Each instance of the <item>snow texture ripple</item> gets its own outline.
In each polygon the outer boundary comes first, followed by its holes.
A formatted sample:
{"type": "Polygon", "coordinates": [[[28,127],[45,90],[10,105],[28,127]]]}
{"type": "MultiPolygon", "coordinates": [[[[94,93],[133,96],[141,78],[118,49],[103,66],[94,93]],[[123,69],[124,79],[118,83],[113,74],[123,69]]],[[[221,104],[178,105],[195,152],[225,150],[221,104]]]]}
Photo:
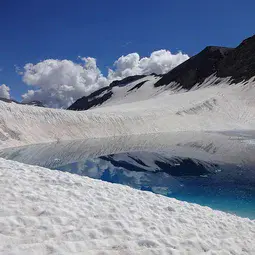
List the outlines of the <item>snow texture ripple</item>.
{"type": "Polygon", "coordinates": [[[151,96],[151,92],[148,88],[151,97],[146,100],[94,108],[94,109],[82,112],[42,108],[11,103],[0,102],[0,148],[9,147],[28,144],[77,139],[105,137],[176,131],[211,131],[234,130],[247,130],[255,128],[255,113],[254,106],[255,88],[253,82],[237,84],[230,86],[226,81],[216,86],[211,86],[211,82],[216,80],[207,78],[209,79],[198,89],[194,89],[188,92],[171,89],[164,91],[159,95],[151,96]]]}
{"type": "Polygon", "coordinates": [[[231,215],[205,207],[175,200],[143,191],[134,190],[128,187],[104,182],[70,174],[15,162],[0,159],[0,197],[1,201],[0,220],[0,254],[141,254],[255,254],[255,221],[231,215]]]}

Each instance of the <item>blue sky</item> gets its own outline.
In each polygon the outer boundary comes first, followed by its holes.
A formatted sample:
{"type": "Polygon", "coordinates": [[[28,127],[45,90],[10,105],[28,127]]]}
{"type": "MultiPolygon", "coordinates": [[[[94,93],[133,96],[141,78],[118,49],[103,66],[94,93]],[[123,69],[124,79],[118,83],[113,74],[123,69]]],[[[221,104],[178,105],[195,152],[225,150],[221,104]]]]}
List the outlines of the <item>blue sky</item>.
{"type": "Polygon", "coordinates": [[[35,63],[49,58],[58,59],[69,59],[77,62],[77,56],[88,56],[95,57],[101,70],[105,72],[119,56],[133,52],[137,52],[142,56],[148,56],[151,52],[161,49],[167,49],[173,52],[182,51],[192,56],[208,45],[236,46],[245,38],[250,36],[254,33],[255,21],[255,0],[242,1],[228,0],[201,1],[197,0],[156,0],[143,1],[137,0],[124,1],[110,0],[106,1],[100,0],[46,0],[42,1],[36,0],[0,0],[0,70],[0,84],[4,83],[11,87],[13,97],[20,100],[20,95],[29,88],[22,81],[21,77],[15,73],[14,65],[22,67],[27,63],[35,63]]]}

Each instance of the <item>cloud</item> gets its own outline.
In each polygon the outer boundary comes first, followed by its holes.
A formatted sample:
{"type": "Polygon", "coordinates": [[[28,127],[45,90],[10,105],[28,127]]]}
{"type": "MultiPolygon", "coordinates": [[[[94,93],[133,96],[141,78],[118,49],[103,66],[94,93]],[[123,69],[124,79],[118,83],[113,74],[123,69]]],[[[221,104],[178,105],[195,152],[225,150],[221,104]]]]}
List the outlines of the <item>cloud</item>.
{"type": "Polygon", "coordinates": [[[25,103],[34,100],[38,100],[50,107],[58,108],[61,107],[65,108],[67,107],[81,97],[89,94],[99,88],[109,85],[113,80],[122,79],[128,76],[140,74],[148,74],[153,73],[160,74],[165,73],[183,62],[189,58],[188,55],[181,53],[173,54],[169,51],[165,50],[154,51],[149,57],[141,58],[138,53],[132,53],[125,56],[121,56],[118,60],[114,62],[113,68],[108,70],[108,75],[105,77],[97,66],[96,59],[91,57],[84,58],[79,56],[80,64],[69,60],[48,59],[35,64],[29,63],[25,65],[23,71],[17,70],[22,75],[24,83],[35,88],[22,96],[25,103]]]}
{"type": "Polygon", "coordinates": [[[34,90],[30,90],[22,96],[24,103],[33,100],[38,100],[51,107],[67,107],[79,98],[101,87],[108,85],[108,81],[101,73],[96,64],[96,60],[93,58],[81,58],[84,63],[78,64],[68,60],[57,60],[51,59],[45,60],[34,65],[30,63],[25,65],[24,69],[23,80],[25,84],[37,87],[38,89],[34,90]]]}
{"type": "Polygon", "coordinates": [[[0,87],[0,97],[3,98],[10,99],[10,88],[4,84],[3,83],[0,87]]]}
{"type": "Polygon", "coordinates": [[[180,52],[176,54],[172,54],[170,51],[164,50],[158,50],[160,51],[155,51],[151,53],[150,57],[140,58],[139,53],[132,53],[125,56],[121,56],[114,64],[115,70],[109,70],[108,78],[113,79],[122,79],[126,77],[131,75],[142,74],[152,74],[150,73],[162,74],[166,73],[189,58],[188,55],[184,54],[180,52]]]}

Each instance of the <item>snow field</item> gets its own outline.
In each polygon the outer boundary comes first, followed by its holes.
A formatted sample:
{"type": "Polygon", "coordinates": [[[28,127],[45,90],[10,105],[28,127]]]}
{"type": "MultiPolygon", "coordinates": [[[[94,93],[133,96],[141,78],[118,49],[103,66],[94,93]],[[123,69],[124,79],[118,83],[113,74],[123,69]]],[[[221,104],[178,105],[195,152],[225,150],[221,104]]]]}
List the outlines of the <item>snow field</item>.
{"type": "Polygon", "coordinates": [[[111,184],[96,180],[61,172],[0,159],[0,197],[1,201],[0,218],[0,254],[110,254],[255,254],[254,242],[255,236],[255,221],[242,218],[196,205],[183,202],[146,192],[135,190],[125,186],[111,184]]]}
{"type": "Polygon", "coordinates": [[[254,129],[255,125],[255,112],[253,99],[255,95],[255,89],[252,83],[244,85],[242,84],[231,86],[224,84],[214,87],[205,87],[200,89],[187,92],[179,92],[172,94],[165,91],[162,97],[156,96],[147,100],[130,103],[100,107],[91,110],[80,112],[44,108],[0,102],[0,148],[21,145],[66,140],[107,137],[128,135],[178,131],[216,131],[241,129],[245,130],[254,129]]]}

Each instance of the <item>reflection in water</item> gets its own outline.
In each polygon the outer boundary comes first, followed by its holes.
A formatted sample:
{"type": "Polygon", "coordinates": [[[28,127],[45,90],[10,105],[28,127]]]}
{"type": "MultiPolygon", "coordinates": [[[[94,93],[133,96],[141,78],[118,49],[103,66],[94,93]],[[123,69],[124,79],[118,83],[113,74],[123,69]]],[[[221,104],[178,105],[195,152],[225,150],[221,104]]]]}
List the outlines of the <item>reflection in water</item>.
{"type": "Polygon", "coordinates": [[[243,166],[211,164],[201,161],[194,160],[189,158],[166,158],[156,153],[140,152],[124,153],[100,157],[96,159],[89,159],[55,168],[63,171],[67,171],[75,174],[82,175],[105,181],[127,185],[137,189],[145,190],[186,201],[192,202],[233,213],[252,218],[255,218],[255,176],[246,176],[246,171],[243,166]]]}
{"type": "Polygon", "coordinates": [[[40,145],[8,149],[0,151],[0,156],[6,158],[32,164],[43,166],[114,183],[124,184],[140,190],[145,190],[182,200],[196,203],[250,218],[255,219],[255,169],[254,146],[250,141],[252,140],[250,136],[246,139],[233,139],[233,136],[209,134],[196,136],[187,134],[179,136],[170,134],[164,137],[150,138],[146,137],[124,138],[113,140],[99,140],[81,141],[40,145]]]}

